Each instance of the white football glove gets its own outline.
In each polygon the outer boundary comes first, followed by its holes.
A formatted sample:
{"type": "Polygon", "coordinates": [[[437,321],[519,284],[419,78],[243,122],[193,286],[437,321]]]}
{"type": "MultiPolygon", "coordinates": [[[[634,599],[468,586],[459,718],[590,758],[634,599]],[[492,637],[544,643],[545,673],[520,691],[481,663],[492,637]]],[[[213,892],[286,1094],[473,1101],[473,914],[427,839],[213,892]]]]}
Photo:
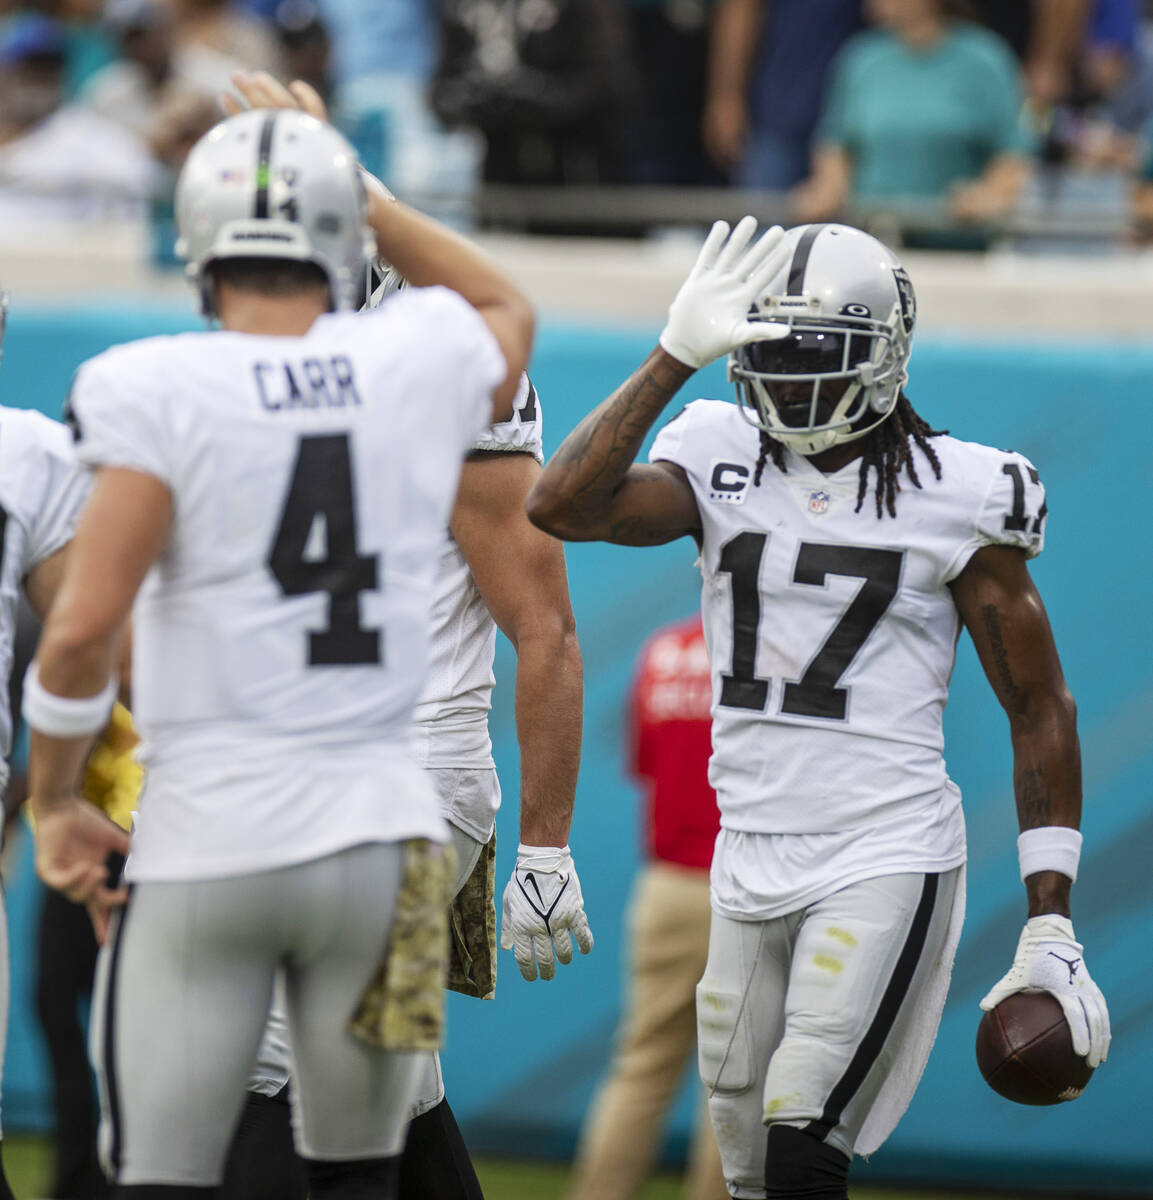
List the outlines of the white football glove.
{"type": "Polygon", "coordinates": [[[520,844],[512,876],[503,893],[501,949],[512,949],[521,972],[527,981],[536,980],[538,971],[543,980],[551,980],[555,974],[554,955],[564,965],[573,959],[573,937],[583,955],[593,948],[593,938],[584,910],[581,888],[568,847],[536,847],[520,844]]]}
{"type": "Polygon", "coordinates": [[[768,230],[751,249],[746,249],[756,229],[756,218],[745,216],[731,233],[726,221],[715,222],[690,273],[671,304],[668,321],[659,339],[666,352],[694,370],[742,345],[755,340],[775,340],[789,335],[787,325],[748,321],[749,310],[783,266],[788,252],[778,248],[784,234],[779,225],[768,230]]]}
{"type": "Polygon", "coordinates": [[[1071,920],[1062,916],[1051,914],[1028,919],[1022,932],[1011,969],[980,1002],[980,1007],[987,1012],[1009,996],[1019,992],[1048,992],[1060,1003],[1071,1032],[1074,1052],[1087,1058],[1088,1065],[1094,1068],[1106,1059],[1111,1036],[1108,1011],[1103,994],[1091,978],[1084,963],[1082,946],[1075,938],[1071,920]]]}

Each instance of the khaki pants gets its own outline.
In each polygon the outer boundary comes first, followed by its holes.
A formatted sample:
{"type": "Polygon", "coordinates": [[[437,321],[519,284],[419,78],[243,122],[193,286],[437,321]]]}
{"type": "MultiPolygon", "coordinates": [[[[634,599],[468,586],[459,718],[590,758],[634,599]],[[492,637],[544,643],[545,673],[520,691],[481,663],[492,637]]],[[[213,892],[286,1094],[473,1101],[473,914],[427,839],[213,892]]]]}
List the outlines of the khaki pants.
{"type": "MultiPolygon", "coordinates": [[[[635,1195],[655,1164],[666,1113],[677,1096],[688,1060],[696,1055],[695,989],[707,961],[710,914],[707,872],[656,862],[643,870],[635,885],[629,913],[630,979],[625,1012],[610,1073],[589,1110],[576,1160],[571,1200],[627,1200],[635,1195]]],[[[719,1156],[702,1097],[692,1146],[685,1195],[691,1200],[722,1200],[727,1197],[719,1156]]]]}

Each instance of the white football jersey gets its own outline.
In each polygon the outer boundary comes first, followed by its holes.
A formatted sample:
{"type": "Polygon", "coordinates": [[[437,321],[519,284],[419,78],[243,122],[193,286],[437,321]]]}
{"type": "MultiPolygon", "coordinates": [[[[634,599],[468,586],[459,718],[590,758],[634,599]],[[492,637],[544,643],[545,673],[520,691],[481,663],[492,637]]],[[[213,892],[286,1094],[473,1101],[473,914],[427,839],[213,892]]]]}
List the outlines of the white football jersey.
{"type": "MultiPolygon", "coordinates": [[[[491,768],[493,763],[487,717],[491,707],[496,626],[475,583],[466,560],[446,527],[436,578],[429,669],[414,714],[412,741],[415,757],[426,767],[491,768]]],[[[471,448],[473,453],[526,453],[543,462],[542,413],[536,389],[526,376],[521,380],[511,420],[489,426],[471,448]]],[[[456,800],[444,814],[480,841],[490,836],[500,791],[493,788],[483,803],[456,800]]]]}
{"type": "Polygon", "coordinates": [[[174,522],[168,546],[140,589],[133,622],[133,705],[148,773],[130,868],[132,879],[191,879],[247,873],[323,856],[359,841],[445,835],[430,788],[408,752],[407,729],[425,671],[435,568],[464,456],[491,418],[491,393],[506,371],[499,347],[479,315],[454,292],[434,288],[403,291],[374,311],[323,315],[302,338],[264,337],[221,331],[149,339],[109,350],[81,367],[71,400],[83,462],[132,468],[162,479],[174,497],[174,522]]]}
{"type": "MultiPolygon", "coordinates": [[[[7,680],[11,672],[16,618],[22,585],[31,569],[70,542],[75,524],[90,489],[90,476],[77,462],[68,428],[36,412],[0,407],[0,632],[0,679],[7,680]]],[[[7,686],[0,688],[0,794],[8,778],[8,760],[12,747],[12,719],[7,686]]]]}
{"type": "Polygon", "coordinates": [[[713,678],[713,754],[709,770],[726,830],[757,834],[817,835],[904,827],[929,858],[963,835],[958,792],[946,775],[941,721],[961,623],[948,586],[982,545],[1004,544],[1036,556],[1044,540],[1045,494],[1035,469],[1024,456],[942,436],[931,441],[943,468],[939,482],[925,457],[915,454],[920,490],[903,477],[895,517],[876,518],[873,474],[860,512],[856,511],[860,460],[826,476],[804,458],[788,451],[785,473],[768,462],[759,487],[753,484],[759,434],[733,403],[696,401],[659,433],[649,457],[681,465],[691,483],[702,518],[702,610],[713,678]]]}

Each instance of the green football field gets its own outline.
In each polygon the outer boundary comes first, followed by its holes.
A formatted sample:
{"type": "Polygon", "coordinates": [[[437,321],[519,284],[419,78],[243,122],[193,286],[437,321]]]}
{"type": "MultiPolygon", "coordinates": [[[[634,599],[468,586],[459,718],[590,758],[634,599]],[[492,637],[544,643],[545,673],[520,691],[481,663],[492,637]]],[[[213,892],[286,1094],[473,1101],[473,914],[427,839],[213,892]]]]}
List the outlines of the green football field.
{"type": "MultiPolygon", "coordinates": [[[[518,1161],[488,1160],[477,1164],[486,1200],[562,1200],[566,1190],[567,1168],[559,1165],[518,1161]]],[[[48,1142],[42,1139],[13,1136],[4,1139],[4,1162],[17,1200],[40,1200],[45,1194],[48,1170],[48,1142]]],[[[989,1200],[975,1196],[906,1191],[898,1193],[878,1191],[874,1189],[852,1189],[853,1200],[989,1200]]],[[[653,1179],[640,1194],[638,1200],[682,1200],[679,1179],[672,1175],[662,1175],[653,1179]]]]}

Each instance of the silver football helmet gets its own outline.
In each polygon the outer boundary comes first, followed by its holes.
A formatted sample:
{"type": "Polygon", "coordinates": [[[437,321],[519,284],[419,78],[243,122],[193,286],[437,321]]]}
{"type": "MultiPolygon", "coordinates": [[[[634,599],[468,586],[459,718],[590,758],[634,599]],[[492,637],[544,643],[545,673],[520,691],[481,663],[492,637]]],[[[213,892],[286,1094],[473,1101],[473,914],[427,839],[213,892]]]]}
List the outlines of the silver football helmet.
{"type": "Polygon", "coordinates": [[[774,340],[756,341],[735,350],[728,359],[728,376],[736,385],[738,399],[749,418],[770,436],[806,456],[864,436],[889,416],[904,385],[916,314],[912,284],[894,253],[878,240],[855,228],[834,223],[798,226],[787,233],[781,245],[792,252],[749,318],[789,326],[790,336],[774,340]]]}
{"type": "Polygon", "coordinates": [[[374,240],[366,222],[366,200],[355,151],[338,131],[301,111],[285,110],[250,110],[220,122],[197,142],[182,169],[176,186],[177,252],[187,262],[186,272],[199,288],[205,315],[215,315],[215,300],[206,267],[217,260],[242,257],[280,258],[315,263],[328,278],[334,309],[350,309],[358,302],[367,261],[375,254],[374,240]]]}

